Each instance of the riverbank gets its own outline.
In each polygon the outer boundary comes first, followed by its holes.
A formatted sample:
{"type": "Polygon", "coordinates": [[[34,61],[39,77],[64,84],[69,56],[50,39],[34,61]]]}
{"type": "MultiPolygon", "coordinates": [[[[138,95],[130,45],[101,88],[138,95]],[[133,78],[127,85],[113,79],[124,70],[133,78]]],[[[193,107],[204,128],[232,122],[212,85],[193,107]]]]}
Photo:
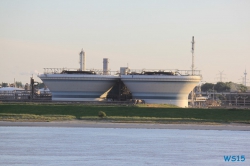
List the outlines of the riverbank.
{"type": "Polygon", "coordinates": [[[250,131],[250,125],[242,124],[226,124],[214,125],[194,124],[155,124],[135,123],[120,123],[100,122],[94,122],[78,120],[77,120],[72,121],[51,122],[18,122],[0,121],[0,127],[52,127],[70,127],[91,128],[124,128],[145,129],[170,129],[191,130],[222,130],[241,131],[250,131]]]}
{"type": "Polygon", "coordinates": [[[211,109],[189,108],[180,108],[172,107],[168,105],[151,105],[147,104],[141,105],[94,105],[76,104],[72,105],[60,104],[36,104],[0,104],[0,121],[25,122],[45,122],[68,121],[83,121],[103,123],[103,122],[108,123],[132,123],[165,124],[211,124],[215,125],[222,124],[222,125],[235,123],[242,124],[250,124],[250,110],[244,109],[211,109]],[[99,110],[105,112],[107,116],[103,118],[98,117],[99,110]]]}

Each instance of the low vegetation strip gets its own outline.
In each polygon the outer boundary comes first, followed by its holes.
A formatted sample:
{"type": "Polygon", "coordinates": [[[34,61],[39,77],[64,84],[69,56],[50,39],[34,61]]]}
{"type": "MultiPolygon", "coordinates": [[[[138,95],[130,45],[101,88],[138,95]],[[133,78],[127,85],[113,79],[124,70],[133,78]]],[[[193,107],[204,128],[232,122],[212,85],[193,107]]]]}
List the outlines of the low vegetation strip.
{"type": "Polygon", "coordinates": [[[250,124],[250,110],[242,109],[213,109],[181,108],[171,107],[164,105],[145,105],[141,106],[123,105],[124,106],[116,105],[85,105],[77,104],[71,105],[49,104],[0,104],[0,120],[23,121],[42,121],[83,120],[87,120],[121,122],[138,122],[175,123],[188,122],[186,123],[194,122],[229,123],[246,123],[250,124]],[[98,113],[101,111],[107,115],[104,118],[98,117],[98,113]]]}
{"type": "Polygon", "coordinates": [[[46,122],[53,121],[57,121],[72,120],[76,118],[73,116],[67,115],[69,116],[63,115],[42,115],[26,114],[18,114],[0,113],[0,121],[42,121],[40,122],[48,121],[46,122]]]}

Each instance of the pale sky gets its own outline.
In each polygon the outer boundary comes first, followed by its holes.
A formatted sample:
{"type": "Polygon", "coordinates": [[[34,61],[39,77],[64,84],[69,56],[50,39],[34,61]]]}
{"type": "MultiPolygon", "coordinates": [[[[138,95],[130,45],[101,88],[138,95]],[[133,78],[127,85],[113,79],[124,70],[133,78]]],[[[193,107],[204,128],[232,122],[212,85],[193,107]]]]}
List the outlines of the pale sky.
{"type": "Polygon", "coordinates": [[[102,69],[103,58],[110,58],[109,68],[113,71],[128,65],[131,69],[169,69],[190,70],[192,61],[191,46],[192,35],[195,37],[195,69],[201,71],[204,81],[213,83],[219,81],[219,71],[223,71],[224,81],[240,82],[246,68],[250,80],[250,0],[244,0],[87,0],[0,0],[0,82],[14,82],[14,79],[23,83],[28,82],[33,72],[35,80],[41,82],[39,78],[34,75],[38,73],[43,73],[43,68],[79,68],[79,52],[84,49],[86,56],[87,69],[93,68],[102,69]]]}

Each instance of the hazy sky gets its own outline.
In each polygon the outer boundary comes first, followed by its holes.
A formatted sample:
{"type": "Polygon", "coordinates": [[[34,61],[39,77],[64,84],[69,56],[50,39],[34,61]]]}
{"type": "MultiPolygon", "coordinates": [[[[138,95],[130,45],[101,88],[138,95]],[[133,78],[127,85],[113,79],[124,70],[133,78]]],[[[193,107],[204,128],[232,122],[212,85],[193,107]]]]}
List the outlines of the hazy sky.
{"type": "MultiPolygon", "coordinates": [[[[5,0],[0,0],[0,82],[10,82],[17,81],[28,82],[32,74],[43,73],[43,68],[59,68],[63,67],[74,68],[79,68],[79,52],[84,49],[86,56],[87,69],[93,68],[102,69],[103,58],[110,58],[109,68],[113,71],[128,65],[133,69],[169,69],[190,70],[192,61],[191,46],[191,38],[195,36],[195,68],[202,71],[203,81],[210,82],[218,82],[219,71],[224,71],[225,81],[241,82],[245,68],[250,76],[250,0],[105,0],[5,0]]],[[[35,77],[36,81],[41,81],[39,78],[35,77]]]]}

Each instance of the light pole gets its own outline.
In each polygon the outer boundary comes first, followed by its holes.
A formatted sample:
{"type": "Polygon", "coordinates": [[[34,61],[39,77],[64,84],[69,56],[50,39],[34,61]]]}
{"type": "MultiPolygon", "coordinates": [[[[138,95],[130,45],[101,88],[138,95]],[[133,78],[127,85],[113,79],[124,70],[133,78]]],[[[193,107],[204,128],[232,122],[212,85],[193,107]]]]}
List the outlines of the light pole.
{"type": "Polygon", "coordinates": [[[245,106],[245,100],[249,97],[247,96],[241,96],[241,97],[244,101],[244,108],[245,106]]]}
{"type": "Polygon", "coordinates": [[[213,102],[214,100],[214,94],[215,96],[214,89],[214,85],[213,88],[213,102]]]}
{"type": "Polygon", "coordinates": [[[232,106],[231,95],[231,91],[230,93],[230,97],[229,95],[230,99],[229,97],[230,102],[229,106],[232,106]]]}
{"type": "Polygon", "coordinates": [[[227,98],[226,93],[225,95],[222,91],[222,95],[224,98],[223,99],[224,103],[221,104],[226,105],[227,101],[227,98]]]}
{"type": "Polygon", "coordinates": [[[239,98],[241,97],[237,95],[235,96],[236,102],[236,108],[237,106],[237,102],[238,98],[239,98]]]}

